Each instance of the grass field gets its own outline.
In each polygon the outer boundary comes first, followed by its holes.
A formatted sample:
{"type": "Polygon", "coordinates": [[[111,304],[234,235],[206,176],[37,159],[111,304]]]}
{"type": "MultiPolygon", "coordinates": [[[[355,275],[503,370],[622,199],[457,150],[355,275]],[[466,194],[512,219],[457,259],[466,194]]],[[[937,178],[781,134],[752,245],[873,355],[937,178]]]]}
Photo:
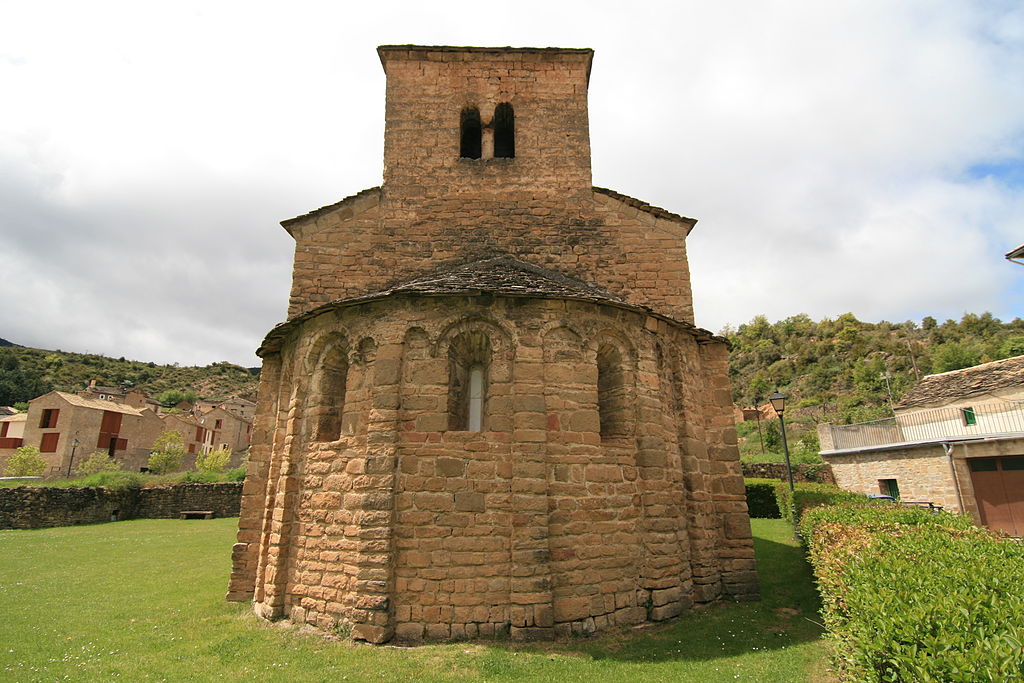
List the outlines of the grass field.
{"type": "Polygon", "coordinates": [[[808,569],[784,521],[753,520],[763,597],[760,603],[729,604],[698,611],[666,625],[608,636],[535,646],[483,641],[409,647],[363,645],[257,621],[246,606],[224,602],[236,518],[207,521],[139,520],[98,525],[27,531],[0,531],[0,681],[85,680],[175,681],[190,680],[348,681],[447,680],[612,681],[827,681],[824,650],[817,621],[817,599],[808,569]]]}

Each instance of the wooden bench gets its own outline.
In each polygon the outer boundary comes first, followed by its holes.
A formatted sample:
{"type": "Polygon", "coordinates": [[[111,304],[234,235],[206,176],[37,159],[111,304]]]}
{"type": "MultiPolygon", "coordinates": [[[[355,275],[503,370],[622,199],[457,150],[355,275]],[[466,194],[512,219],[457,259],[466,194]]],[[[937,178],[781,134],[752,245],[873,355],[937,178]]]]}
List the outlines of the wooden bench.
{"type": "Polygon", "coordinates": [[[188,511],[181,511],[179,515],[179,519],[214,519],[214,511],[202,511],[190,510],[188,511]]]}

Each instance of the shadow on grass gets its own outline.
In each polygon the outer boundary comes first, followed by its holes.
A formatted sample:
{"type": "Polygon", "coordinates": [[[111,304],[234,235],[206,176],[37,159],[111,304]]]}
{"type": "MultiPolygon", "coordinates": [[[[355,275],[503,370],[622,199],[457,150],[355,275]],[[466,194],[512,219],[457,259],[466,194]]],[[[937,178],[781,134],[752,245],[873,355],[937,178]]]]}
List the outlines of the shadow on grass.
{"type": "MultiPolygon", "coordinates": [[[[820,639],[823,630],[818,622],[820,603],[811,572],[801,548],[787,534],[793,528],[778,520],[772,520],[770,537],[754,537],[762,597],[760,601],[743,603],[725,602],[687,613],[668,624],[636,629],[631,631],[540,646],[516,646],[509,644],[508,649],[567,654],[578,653],[596,659],[641,662],[710,660],[761,651],[777,650],[820,639]]],[[[503,647],[498,642],[489,645],[503,647]]]]}

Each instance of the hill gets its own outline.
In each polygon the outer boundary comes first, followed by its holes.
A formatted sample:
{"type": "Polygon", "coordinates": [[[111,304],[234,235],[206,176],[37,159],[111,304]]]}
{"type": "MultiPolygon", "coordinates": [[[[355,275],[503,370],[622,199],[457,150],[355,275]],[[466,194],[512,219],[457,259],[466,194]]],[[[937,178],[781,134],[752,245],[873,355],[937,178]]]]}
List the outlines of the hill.
{"type": "Polygon", "coordinates": [[[28,400],[51,390],[76,392],[82,389],[94,378],[99,385],[114,386],[138,386],[155,398],[166,390],[193,391],[199,398],[227,398],[239,396],[251,399],[255,396],[259,369],[249,369],[226,362],[213,363],[204,367],[167,365],[111,358],[101,355],[45,350],[12,345],[0,347],[0,405],[10,405],[28,400]]]}
{"type": "MultiPolygon", "coordinates": [[[[726,329],[721,333],[731,341],[730,378],[735,402],[742,406],[763,404],[776,387],[789,396],[787,419],[793,418],[797,438],[805,437],[807,451],[816,450],[816,437],[805,433],[817,422],[851,423],[883,418],[891,415],[890,402],[896,404],[920,376],[967,367],[980,363],[1024,354],[1024,319],[1005,323],[988,313],[964,315],[960,321],[948,320],[940,324],[930,316],[920,321],[864,323],[848,312],[836,318],[815,322],[803,313],[771,324],[763,315],[736,329],[726,329]]],[[[740,428],[741,436],[750,436],[750,428],[740,428]]]]}

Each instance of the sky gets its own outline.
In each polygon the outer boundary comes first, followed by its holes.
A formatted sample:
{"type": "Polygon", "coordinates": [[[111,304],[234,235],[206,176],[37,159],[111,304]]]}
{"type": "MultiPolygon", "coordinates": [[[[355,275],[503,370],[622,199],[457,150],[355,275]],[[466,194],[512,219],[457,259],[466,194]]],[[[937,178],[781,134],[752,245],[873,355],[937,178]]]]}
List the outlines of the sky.
{"type": "Polygon", "coordinates": [[[851,312],[865,321],[939,319],[989,311],[1006,321],[1024,315],[1024,269],[1002,257],[1024,241],[1024,3],[923,0],[677,0],[673,2],[415,2],[47,1],[0,0],[0,337],[27,346],[188,365],[223,361],[256,366],[254,351],[267,331],[285,318],[294,243],[278,223],[381,183],[385,78],[374,48],[381,44],[591,47],[595,53],[589,96],[594,183],[700,220],[688,239],[697,324],[717,332],[764,314],[772,321],[803,312],[816,319],[851,312]]]}

